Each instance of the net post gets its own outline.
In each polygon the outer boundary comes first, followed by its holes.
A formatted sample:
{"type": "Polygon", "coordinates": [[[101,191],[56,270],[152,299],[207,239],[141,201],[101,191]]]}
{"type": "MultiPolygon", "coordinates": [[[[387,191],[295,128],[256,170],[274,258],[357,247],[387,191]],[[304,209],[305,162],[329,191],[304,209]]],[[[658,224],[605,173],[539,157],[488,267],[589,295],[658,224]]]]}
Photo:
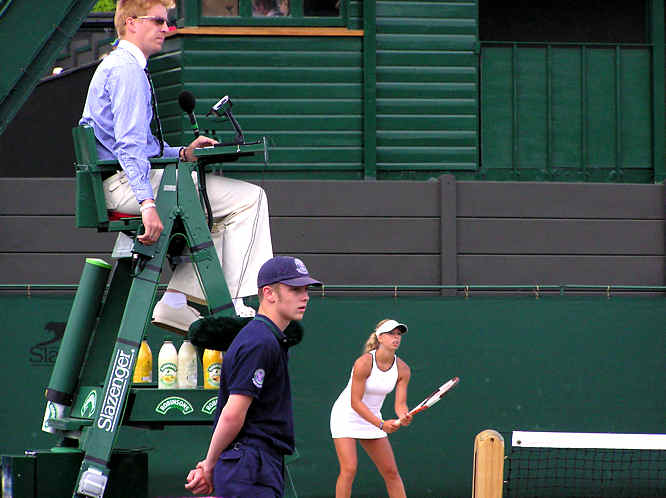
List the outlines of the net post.
{"type": "Polygon", "coordinates": [[[504,440],[501,434],[496,431],[491,429],[487,429],[476,435],[474,442],[474,450],[472,494],[472,498],[501,498],[503,489],[504,444],[504,440]]]}

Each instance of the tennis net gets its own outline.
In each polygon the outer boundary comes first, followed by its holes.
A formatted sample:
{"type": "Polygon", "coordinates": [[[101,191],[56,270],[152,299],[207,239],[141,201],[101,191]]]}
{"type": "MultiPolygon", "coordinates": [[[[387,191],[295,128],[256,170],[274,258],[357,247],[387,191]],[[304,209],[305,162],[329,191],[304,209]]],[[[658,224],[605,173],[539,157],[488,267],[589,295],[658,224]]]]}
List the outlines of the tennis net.
{"type": "Polygon", "coordinates": [[[506,477],[504,487],[504,498],[571,498],[575,497],[596,498],[648,498],[666,498],[666,435],[660,434],[567,433],[561,432],[536,432],[514,431],[512,435],[512,442],[506,465],[506,477]]]}

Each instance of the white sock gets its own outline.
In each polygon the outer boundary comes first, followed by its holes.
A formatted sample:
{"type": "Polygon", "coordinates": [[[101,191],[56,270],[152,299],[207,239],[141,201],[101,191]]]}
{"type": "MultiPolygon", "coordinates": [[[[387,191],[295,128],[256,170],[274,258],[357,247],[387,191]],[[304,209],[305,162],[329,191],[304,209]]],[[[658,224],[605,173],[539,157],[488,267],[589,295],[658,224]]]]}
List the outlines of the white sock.
{"type": "Polygon", "coordinates": [[[187,302],[185,295],[179,292],[175,292],[169,291],[171,292],[165,292],[160,301],[164,303],[171,307],[176,308],[181,308],[185,306],[187,302]]]}
{"type": "Polygon", "coordinates": [[[238,298],[233,298],[232,300],[235,310],[237,314],[246,307],[241,296],[238,298]]]}

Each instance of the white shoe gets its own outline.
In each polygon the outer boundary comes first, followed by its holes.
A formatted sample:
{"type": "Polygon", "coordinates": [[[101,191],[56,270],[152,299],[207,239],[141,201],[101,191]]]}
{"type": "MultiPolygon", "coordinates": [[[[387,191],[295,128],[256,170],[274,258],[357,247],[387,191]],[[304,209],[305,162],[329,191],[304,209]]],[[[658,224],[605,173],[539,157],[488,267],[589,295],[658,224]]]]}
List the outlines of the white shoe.
{"type": "Polygon", "coordinates": [[[179,334],[186,336],[189,330],[190,324],[202,317],[196,309],[186,305],[179,308],[172,307],[160,301],[154,307],[152,319],[152,324],[179,334]]]}
{"type": "Polygon", "coordinates": [[[235,306],[235,310],[238,316],[243,318],[248,317],[250,318],[255,317],[256,313],[255,309],[252,308],[243,304],[236,307],[235,306]]]}

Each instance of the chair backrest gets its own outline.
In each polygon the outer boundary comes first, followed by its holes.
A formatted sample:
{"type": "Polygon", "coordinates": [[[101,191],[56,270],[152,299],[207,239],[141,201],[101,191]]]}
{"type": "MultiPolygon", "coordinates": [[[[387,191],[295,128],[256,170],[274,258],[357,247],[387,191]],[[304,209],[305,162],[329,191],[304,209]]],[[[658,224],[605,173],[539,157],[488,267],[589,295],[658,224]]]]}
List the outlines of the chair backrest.
{"type": "Polygon", "coordinates": [[[107,211],[103,188],[103,173],[112,173],[121,168],[116,161],[99,161],[97,152],[95,135],[92,128],[88,126],[76,126],[72,131],[76,160],[75,166],[76,174],[76,227],[81,228],[95,228],[99,231],[105,232],[110,231],[134,231],[139,227],[140,217],[125,218],[118,221],[110,221],[107,211]]]}

